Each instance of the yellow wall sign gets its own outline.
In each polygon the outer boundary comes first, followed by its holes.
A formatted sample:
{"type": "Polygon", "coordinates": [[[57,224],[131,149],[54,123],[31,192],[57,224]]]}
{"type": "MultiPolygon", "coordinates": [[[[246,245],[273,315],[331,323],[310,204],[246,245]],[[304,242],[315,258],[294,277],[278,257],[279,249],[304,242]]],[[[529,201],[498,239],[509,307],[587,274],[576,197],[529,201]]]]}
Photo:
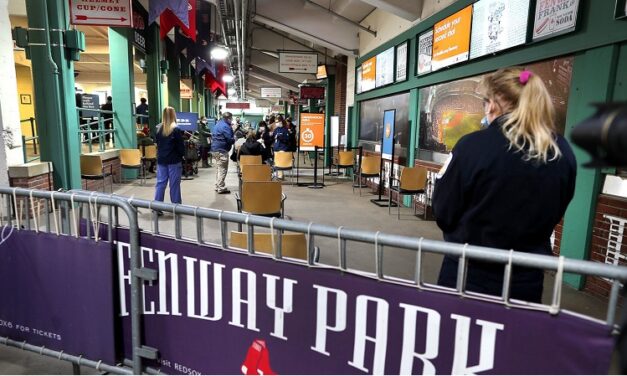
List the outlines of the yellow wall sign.
{"type": "Polygon", "coordinates": [[[301,113],[299,125],[300,133],[299,142],[300,146],[300,150],[309,151],[314,150],[315,146],[324,147],[324,138],[325,114],[315,113],[301,113]]]}

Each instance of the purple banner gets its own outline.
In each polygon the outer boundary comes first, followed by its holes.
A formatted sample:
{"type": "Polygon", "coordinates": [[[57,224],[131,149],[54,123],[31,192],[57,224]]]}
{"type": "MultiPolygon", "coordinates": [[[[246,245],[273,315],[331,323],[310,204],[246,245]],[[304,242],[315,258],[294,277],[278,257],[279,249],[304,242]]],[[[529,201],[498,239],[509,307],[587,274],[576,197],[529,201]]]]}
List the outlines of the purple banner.
{"type": "Polygon", "coordinates": [[[152,24],[166,9],[170,9],[175,16],[186,26],[189,26],[189,17],[188,10],[189,2],[182,0],[149,0],[149,24],[152,24]]]}
{"type": "Polygon", "coordinates": [[[17,341],[25,341],[32,344],[99,361],[115,365],[114,329],[113,256],[111,244],[66,236],[60,236],[23,230],[10,232],[10,228],[4,227],[0,247],[0,284],[2,291],[0,298],[0,336],[6,336],[17,341]]]}
{"type": "MultiPolygon", "coordinates": [[[[155,366],[168,373],[247,374],[419,374],[423,373],[440,374],[599,374],[608,372],[614,339],[605,325],[564,313],[552,316],[545,312],[506,308],[502,305],[477,301],[439,293],[420,291],[413,287],[383,282],[338,271],[279,262],[270,259],[142,234],[142,254],[145,265],[159,270],[159,282],[145,286],[145,340],[147,345],[158,348],[162,359],[155,366]]],[[[130,358],[130,291],[128,234],[121,230],[117,232],[118,278],[123,285],[119,304],[125,332],[125,355],[130,358]]]]}

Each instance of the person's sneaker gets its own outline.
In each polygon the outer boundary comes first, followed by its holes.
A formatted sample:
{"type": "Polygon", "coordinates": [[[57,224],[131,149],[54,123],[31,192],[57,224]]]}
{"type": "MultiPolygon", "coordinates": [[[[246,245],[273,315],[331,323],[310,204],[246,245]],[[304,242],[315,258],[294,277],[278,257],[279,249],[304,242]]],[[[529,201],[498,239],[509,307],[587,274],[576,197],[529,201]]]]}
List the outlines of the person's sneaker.
{"type": "Polygon", "coordinates": [[[230,190],[226,189],[224,190],[216,192],[219,194],[230,194],[231,192],[230,190]]]}

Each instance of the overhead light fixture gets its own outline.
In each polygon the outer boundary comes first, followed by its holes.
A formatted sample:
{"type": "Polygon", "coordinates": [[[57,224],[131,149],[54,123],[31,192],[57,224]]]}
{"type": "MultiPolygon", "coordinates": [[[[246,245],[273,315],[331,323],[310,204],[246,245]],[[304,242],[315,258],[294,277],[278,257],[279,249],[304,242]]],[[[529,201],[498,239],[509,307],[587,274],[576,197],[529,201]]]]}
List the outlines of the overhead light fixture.
{"type": "Polygon", "coordinates": [[[229,53],[229,50],[225,47],[220,45],[216,45],[211,49],[210,53],[211,57],[216,60],[223,60],[227,58],[229,53]]]}
{"type": "Polygon", "coordinates": [[[222,80],[227,83],[231,83],[234,79],[235,77],[229,72],[223,73],[222,80]]]}
{"type": "Polygon", "coordinates": [[[237,93],[235,88],[229,88],[228,91],[229,94],[232,95],[233,95],[237,93]]]}

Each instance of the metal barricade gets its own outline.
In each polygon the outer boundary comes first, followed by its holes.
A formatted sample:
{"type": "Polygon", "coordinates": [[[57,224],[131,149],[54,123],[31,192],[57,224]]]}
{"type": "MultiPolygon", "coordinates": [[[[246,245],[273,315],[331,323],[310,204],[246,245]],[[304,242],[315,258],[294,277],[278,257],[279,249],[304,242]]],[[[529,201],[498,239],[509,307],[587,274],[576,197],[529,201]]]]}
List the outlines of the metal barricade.
{"type": "Polygon", "coordinates": [[[113,118],[115,115],[115,111],[111,111],[98,109],[89,109],[77,107],[77,115],[79,119],[79,128],[78,135],[80,144],[86,143],[90,154],[93,150],[92,142],[96,140],[98,141],[98,151],[102,152],[106,150],[106,136],[114,137],[117,132],[113,123],[113,118]],[[82,123],[81,120],[86,118],[82,116],[82,111],[85,111],[89,113],[97,113],[97,119],[82,123]],[[105,121],[111,121],[111,125],[110,129],[105,128],[105,121]],[[112,117],[104,120],[103,114],[112,115],[112,117]]]}

